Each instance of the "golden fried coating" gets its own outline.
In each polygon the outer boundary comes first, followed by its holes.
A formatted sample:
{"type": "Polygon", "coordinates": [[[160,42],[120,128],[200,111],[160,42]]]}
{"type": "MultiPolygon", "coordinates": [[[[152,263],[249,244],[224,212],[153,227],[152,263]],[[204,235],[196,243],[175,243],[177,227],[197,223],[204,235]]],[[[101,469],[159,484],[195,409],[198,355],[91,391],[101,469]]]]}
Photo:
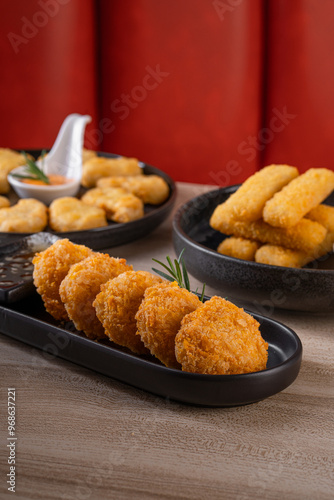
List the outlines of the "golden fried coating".
{"type": "Polygon", "coordinates": [[[268,200],[263,211],[263,219],[269,224],[276,227],[287,228],[294,226],[311,210],[323,201],[334,190],[334,172],[325,168],[312,168],[292,181],[279,192],[274,195],[272,199],[268,200]]]}
{"type": "Polygon", "coordinates": [[[10,207],[10,202],[8,198],[4,196],[1,196],[0,194],[0,208],[6,208],[10,207]]]}
{"type": "Polygon", "coordinates": [[[161,278],[145,271],[128,271],[109,281],[101,287],[101,291],[97,296],[93,304],[95,308],[97,316],[105,328],[105,333],[113,342],[126,347],[138,354],[148,354],[149,350],[144,345],[139,335],[137,335],[137,328],[135,316],[143,299],[145,290],[155,284],[163,282],[161,278]]]}
{"type": "Polygon", "coordinates": [[[330,206],[325,204],[320,204],[305,215],[305,218],[315,221],[319,223],[325,227],[329,232],[334,232],[334,206],[330,206]]]}
{"type": "Polygon", "coordinates": [[[244,238],[237,237],[231,236],[231,237],[224,239],[217,248],[217,252],[221,254],[241,259],[250,261],[254,261],[256,251],[261,245],[261,243],[251,240],[244,238]]]}
{"type": "Polygon", "coordinates": [[[77,330],[82,330],[90,339],[97,339],[105,337],[103,326],[97,317],[95,310],[92,304],[99,293],[103,284],[122,273],[131,270],[132,266],[127,265],[125,259],[114,258],[106,254],[96,252],[92,255],[71,266],[70,270],[60,284],[59,293],[68,315],[73,322],[77,330]]]}
{"type": "Polygon", "coordinates": [[[144,206],[142,201],[137,197],[121,188],[94,188],[89,190],[82,196],[81,200],[88,205],[101,208],[106,212],[107,218],[115,222],[124,223],[139,219],[144,216],[144,206]]]}
{"type": "Polygon", "coordinates": [[[327,232],[326,228],[317,222],[303,218],[297,224],[291,228],[280,228],[271,226],[262,220],[247,223],[247,222],[228,220],[221,219],[216,220],[211,224],[214,229],[218,230],[227,235],[233,235],[237,237],[241,237],[275,245],[283,246],[287,248],[301,250],[307,252],[313,252],[324,240],[327,232]]]}
{"type": "Polygon", "coordinates": [[[193,311],[202,304],[198,297],[185,289],[178,286],[176,282],[165,282],[149,288],[145,291],[144,298],[140,306],[136,315],[138,333],[145,345],[155,357],[168,367],[173,368],[181,368],[175,357],[175,337],[180,327],[182,318],[187,314],[193,311]]]}
{"type": "Polygon", "coordinates": [[[332,232],[327,232],[326,236],[323,242],[319,245],[311,252],[305,252],[298,250],[289,249],[281,246],[271,245],[262,245],[257,251],[255,255],[255,261],[259,263],[279,266],[297,268],[303,267],[314,260],[323,256],[333,250],[334,238],[334,231],[332,232]]]}
{"type": "Polygon", "coordinates": [[[225,375],[255,372],[266,369],[268,354],[268,345],[262,337],[259,328],[259,323],[250,315],[230,302],[220,297],[214,296],[194,311],[184,317],[181,323],[181,327],[175,338],[175,346],[176,358],[181,365],[183,371],[195,373],[218,375],[225,375]]]}
{"type": "Polygon", "coordinates": [[[148,204],[157,205],[163,203],[168,198],[169,192],[169,187],[166,181],[161,177],[157,175],[144,175],[140,176],[130,176],[126,177],[122,176],[105,177],[98,180],[97,183],[97,187],[103,188],[120,187],[133,194],[142,200],[144,204],[148,204]]]}
{"type": "Polygon", "coordinates": [[[88,188],[95,187],[97,180],[103,177],[118,176],[128,176],[141,175],[143,172],[137,159],[124,157],[113,158],[99,157],[93,157],[84,162],[83,166],[82,181],[81,180],[83,186],[88,188]]]}
{"type": "Polygon", "coordinates": [[[251,176],[223,203],[217,206],[212,216],[213,222],[221,217],[250,222],[260,219],[266,202],[278,191],[287,184],[299,174],[298,168],[286,165],[270,165],[262,169],[251,176]]]}
{"type": "Polygon", "coordinates": [[[49,226],[55,231],[61,232],[83,230],[106,226],[108,225],[105,211],[101,208],[87,205],[80,200],[74,197],[63,197],[54,200],[49,207],[49,226]]]}
{"type": "Polygon", "coordinates": [[[46,227],[48,220],[48,208],[41,202],[32,198],[27,198],[25,199],[21,199],[14,205],[10,207],[0,209],[0,232],[34,233],[41,231],[46,227]]]}
{"type": "Polygon", "coordinates": [[[21,154],[15,151],[8,148],[0,148],[0,193],[3,194],[10,192],[10,186],[7,179],[7,176],[11,170],[20,166],[25,165],[26,161],[25,157],[21,154]]]}
{"type": "Polygon", "coordinates": [[[32,261],[34,266],[33,277],[37,291],[41,296],[46,309],[55,319],[62,320],[69,320],[68,316],[59,294],[59,288],[62,281],[67,274],[71,266],[87,257],[94,252],[83,245],[78,245],[71,242],[67,239],[60,239],[44,251],[36,254],[32,261]]]}

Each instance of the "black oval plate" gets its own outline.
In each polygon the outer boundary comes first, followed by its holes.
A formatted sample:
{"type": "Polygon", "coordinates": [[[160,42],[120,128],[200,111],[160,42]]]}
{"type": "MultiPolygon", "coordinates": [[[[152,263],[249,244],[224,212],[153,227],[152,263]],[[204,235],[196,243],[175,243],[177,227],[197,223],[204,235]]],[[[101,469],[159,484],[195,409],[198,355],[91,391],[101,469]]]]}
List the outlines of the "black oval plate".
{"type": "MultiPolygon", "coordinates": [[[[330,254],[302,269],[298,269],[260,264],[222,255],[215,251],[219,244],[226,236],[210,227],[209,220],[216,206],[226,200],[239,186],[231,186],[209,192],[192,199],[182,206],[175,215],[173,222],[173,239],[175,250],[178,255],[184,247],[183,257],[189,273],[201,281],[217,289],[221,290],[221,294],[240,303],[250,305],[251,309],[267,315],[271,315],[275,308],[315,312],[334,312],[334,255],[330,254]]],[[[324,202],[334,206],[334,193],[324,202]]]]}
{"type": "MultiPolygon", "coordinates": [[[[145,205],[145,215],[140,219],[126,223],[116,223],[110,222],[107,226],[88,230],[65,232],[55,232],[46,227],[44,231],[69,239],[75,243],[87,245],[94,250],[113,247],[125,244],[147,235],[152,231],[166,219],[172,210],[176,199],[176,187],[174,181],[164,172],[150,165],[142,162],[144,174],[148,175],[153,174],[158,175],[166,181],[170,189],[170,193],[168,199],[159,206],[145,205]]],[[[31,233],[8,233],[0,232],[0,245],[16,241],[31,233]]],[[[26,151],[36,158],[41,155],[41,150],[31,150],[26,151]]],[[[115,154],[107,153],[98,153],[99,156],[104,156],[108,158],[116,158],[120,156],[115,154]]]]}
{"type": "Polygon", "coordinates": [[[258,314],[250,313],[259,321],[261,334],[269,344],[267,369],[254,373],[235,375],[210,375],[194,374],[168,368],[162,365],[152,357],[139,357],[110,342],[97,342],[89,339],[75,330],[71,322],[62,325],[51,317],[45,310],[40,297],[35,293],[29,297],[10,305],[0,305],[0,331],[13,338],[40,349],[53,356],[57,356],[156,395],[183,403],[202,406],[217,407],[226,407],[242,405],[256,402],[273,395],[287,388],[296,378],[299,372],[302,358],[302,344],[295,332],[282,324],[258,314]]]}

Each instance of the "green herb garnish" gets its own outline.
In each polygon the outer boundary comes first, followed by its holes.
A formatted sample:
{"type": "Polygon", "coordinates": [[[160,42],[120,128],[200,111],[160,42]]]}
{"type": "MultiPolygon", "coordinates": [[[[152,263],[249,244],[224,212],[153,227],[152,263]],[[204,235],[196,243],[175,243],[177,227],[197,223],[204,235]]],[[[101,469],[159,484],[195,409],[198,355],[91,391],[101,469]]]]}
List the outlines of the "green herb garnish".
{"type": "MultiPolygon", "coordinates": [[[[174,259],[174,265],[169,255],[166,258],[168,265],[158,260],[153,258],[152,260],[156,262],[164,268],[169,274],[157,269],[153,268],[151,269],[160,276],[170,281],[176,281],[181,288],[184,288],[191,292],[190,287],[190,283],[187,270],[184,261],[182,257],[184,250],[184,248],[179,255],[178,259],[174,259]]],[[[200,298],[202,302],[204,298],[205,284],[203,284],[202,292],[200,298]]]]}
{"type": "MultiPolygon", "coordinates": [[[[26,153],[22,151],[22,153],[26,160],[25,171],[23,174],[16,174],[12,173],[11,175],[14,177],[20,178],[24,179],[37,180],[41,181],[47,184],[51,184],[49,179],[44,173],[37,165],[34,161],[29,158],[28,157],[26,153]]],[[[42,155],[42,163],[43,165],[43,160],[46,153],[43,150],[42,155]]]]}

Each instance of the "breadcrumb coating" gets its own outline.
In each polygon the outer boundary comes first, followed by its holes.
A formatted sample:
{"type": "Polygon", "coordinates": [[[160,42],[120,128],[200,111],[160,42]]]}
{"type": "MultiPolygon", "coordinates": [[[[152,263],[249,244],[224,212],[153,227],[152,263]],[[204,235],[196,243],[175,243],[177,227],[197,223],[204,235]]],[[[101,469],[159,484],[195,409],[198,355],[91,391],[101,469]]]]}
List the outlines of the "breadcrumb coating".
{"type": "Polygon", "coordinates": [[[220,375],[226,375],[247,373],[259,371],[265,369],[268,357],[268,345],[262,337],[259,328],[259,323],[250,315],[230,302],[220,297],[214,296],[194,311],[184,317],[181,323],[181,327],[175,338],[175,346],[176,358],[182,366],[182,370],[193,373],[220,375]]]}
{"type": "Polygon", "coordinates": [[[231,236],[231,237],[224,239],[217,248],[217,252],[223,255],[250,261],[254,261],[256,252],[261,245],[261,243],[251,240],[244,238],[231,236]]]}
{"type": "Polygon", "coordinates": [[[202,304],[198,297],[194,294],[185,289],[178,286],[176,282],[165,282],[148,288],[145,292],[145,295],[136,315],[138,333],[145,345],[155,357],[168,367],[173,368],[180,368],[180,365],[175,356],[175,337],[180,327],[182,318],[187,314],[193,311],[202,304]]]}
{"type": "Polygon", "coordinates": [[[121,274],[117,277],[110,280],[101,287],[101,291],[97,296],[93,304],[95,308],[97,316],[105,329],[105,333],[111,341],[123,346],[138,354],[148,354],[149,350],[144,345],[139,335],[137,335],[137,326],[135,316],[142,301],[147,288],[163,281],[161,278],[145,271],[129,271],[121,274]]]}
{"type": "Polygon", "coordinates": [[[107,254],[97,252],[92,255],[71,266],[69,271],[61,283],[59,290],[60,296],[69,317],[73,322],[77,330],[83,331],[88,338],[96,339],[105,337],[104,329],[96,314],[93,304],[96,297],[99,293],[103,284],[122,273],[133,268],[126,264],[126,260],[112,257],[107,254]]]}
{"type": "Polygon", "coordinates": [[[334,190],[334,172],[325,168],[311,168],[303,174],[293,180],[279,192],[274,195],[272,199],[268,200],[263,211],[263,219],[269,224],[276,227],[289,228],[294,226],[311,210],[321,203],[334,190]]]}
{"type": "Polygon", "coordinates": [[[33,279],[38,292],[41,296],[47,311],[57,320],[68,320],[69,318],[63,303],[60,298],[59,289],[61,283],[67,274],[71,266],[92,254],[92,250],[83,245],[78,245],[71,242],[67,239],[61,239],[42,252],[37,253],[34,257],[32,262],[34,266],[33,279]]]}

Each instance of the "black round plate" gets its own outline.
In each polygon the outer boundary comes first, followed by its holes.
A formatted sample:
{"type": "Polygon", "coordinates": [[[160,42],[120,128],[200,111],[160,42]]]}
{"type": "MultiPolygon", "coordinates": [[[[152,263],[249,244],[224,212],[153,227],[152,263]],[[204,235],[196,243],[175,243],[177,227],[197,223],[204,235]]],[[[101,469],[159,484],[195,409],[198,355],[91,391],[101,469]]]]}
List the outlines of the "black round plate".
{"type": "MultiPolygon", "coordinates": [[[[170,192],[168,199],[159,206],[145,205],[145,215],[140,219],[126,223],[116,223],[110,222],[107,226],[88,230],[65,232],[55,232],[46,227],[44,231],[69,239],[75,243],[87,245],[94,250],[113,247],[125,244],[147,235],[152,231],[166,219],[170,213],[174,205],[176,198],[176,187],[174,181],[164,172],[148,164],[142,163],[144,174],[148,175],[151,174],[159,175],[169,184],[170,192]]],[[[3,233],[0,233],[0,244],[5,244],[20,240],[23,236],[27,236],[31,233],[3,233]]],[[[119,156],[111,153],[97,153],[101,156],[111,158],[115,158],[119,156]]],[[[30,150],[29,153],[36,158],[41,154],[41,150],[30,150]]]]}
{"type": "MultiPolygon", "coordinates": [[[[216,250],[219,244],[226,236],[210,227],[209,221],[215,207],[226,200],[239,186],[231,186],[212,191],[192,199],[182,206],[175,215],[173,222],[173,239],[175,250],[178,255],[184,247],[183,257],[189,272],[198,279],[217,289],[221,290],[221,294],[234,301],[250,304],[252,309],[269,316],[275,308],[315,312],[334,312],[334,255],[330,254],[302,269],[289,268],[255,263],[221,255],[216,250]]],[[[334,206],[334,196],[333,194],[325,202],[334,206]]]]}

